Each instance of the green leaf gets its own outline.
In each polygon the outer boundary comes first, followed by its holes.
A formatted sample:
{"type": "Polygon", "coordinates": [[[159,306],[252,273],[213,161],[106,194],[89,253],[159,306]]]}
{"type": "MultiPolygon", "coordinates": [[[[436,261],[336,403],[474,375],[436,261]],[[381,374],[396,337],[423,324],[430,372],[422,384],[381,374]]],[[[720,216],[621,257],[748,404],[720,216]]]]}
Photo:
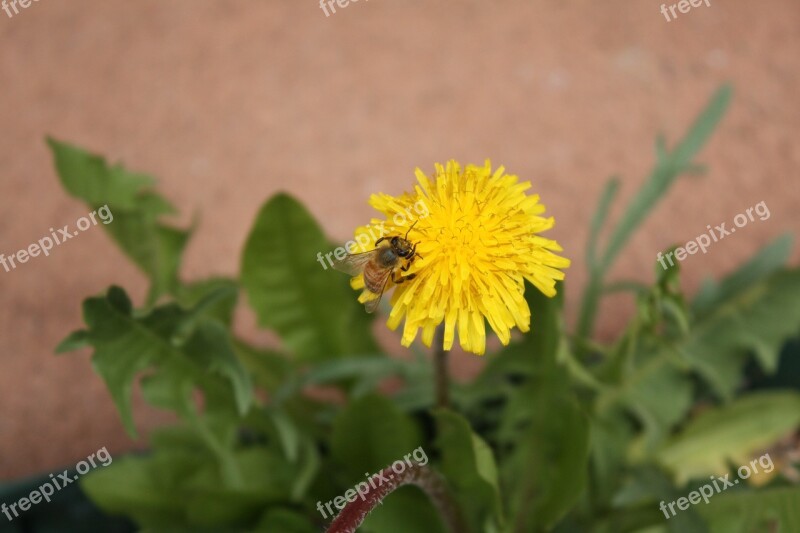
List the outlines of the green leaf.
{"type": "Polygon", "coordinates": [[[501,446],[509,447],[509,456],[503,460],[501,472],[512,516],[516,516],[513,531],[537,531],[550,529],[575,505],[583,491],[587,481],[589,445],[589,423],[574,397],[566,369],[547,360],[554,357],[541,353],[543,360],[533,377],[516,391],[504,409],[499,438],[501,446]]]}
{"type": "Polygon", "coordinates": [[[489,360],[484,370],[476,382],[476,386],[492,388],[498,387],[511,375],[525,375],[530,376],[542,368],[549,368],[556,364],[556,359],[563,340],[563,323],[561,317],[565,287],[563,282],[556,282],[556,296],[552,298],[547,297],[526,281],[525,292],[526,301],[531,311],[531,330],[522,336],[521,342],[513,343],[489,360]]]}
{"type": "Polygon", "coordinates": [[[279,454],[270,449],[262,447],[236,451],[232,456],[236,469],[242,473],[242,478],[236,486],[229,485],[224,475],[200,448],[192,446],[192,433],[179,434],[172,432],[167,441],[163,436],[158,440],[161,445],[173,443],[169,449],[158,449],[148,457],[127,457],[116,459],[110,466],[95,470],[80,479],[82,488],[99,507],[108,513],[123,514],[133,518],[140,526],[153,528],[160,531],[176,531],[184,529],[195,531],[211,528],[227,531],[251,530],[263,510],[271,506],[294,503],[290,501],[291,488],[299,472],[298,467],[286,463],[279,454]]]}
{"type": "Polygon", "coordinates": [[[683,139],[672,152],[664,151],[658,159],[654,170],[632,200],[610,237],[608,245],[601,261],[601,270],[607,271],[633,233],[680,175],[690,169],[694,157],[703,147],[723,116],[731,98],[732,90],[730,86],[723,86],[713,96],[705,109],[696,120],[683,139]]]}
{"type": "Polygon", "coordinates": [[[706,411],[693,420],[677,435],[668,442],[656,455],[658,462],[674,473],[680,484],[689,479],[727,472],[730,465],[738,466],[747,463],[747,458],[754,453],[767,447],[800,426],[800,392],[770,392],[766,393],[753,393],[724,406],[706,411]]]}
{"type": "MultiPolygon", "coordinates": [[[[114,460],[112,464],[101,469],[96,469],[79,479],[81,488],[95,504],[108,514],[122,514],[131,517],[141,525],[156,525],[163,527],[175,526],[183,523],[182,496],[171,490],[169,486],[160,485],[152,474],[149,459],[125,457],[114,460]]],[[[171,469],[176,470],[184,465],[176,462],[171,465],[171,469]]]]}
{"type": "Polygon", "coordinates": [[[394,491],[382,501],[381,505],[368,515],[358,533],[445,533],[446,530],[438,513],[431,503],[428,497],[418,488],[414,486],[405,486],[394,491]]]}
{"type": "Polygon", "coordinates": [[[280,409],[269,409],[266,413],[274,429],[285,455],[290,462],[296,462],[299,456],[301,443],[301,437],[296,426],[288,415],[280,409]]]}
{"type": "Polygon", "coordinates": [[[549,298],[543,294],[531,285],[526,283],[526,300],[531,310],[531,331],[523,337],[523,345],[530,350],[529,357],[550,362],[555,360],[564,335],[562,319],[562,313],[565,289],[565,283],[560,281],[556,283],[556,296],[549,298]]]}
{"type": "Polygon", "coordinates": [[[77,350],[89,346],[88,337],[89,339],[88,333],[83,330],[79,330],[73,332],[60,342],[55,349],[55,352],[59,354],[77,350]]]}
{"type": "Polygon", "coordinates": [[[175,292],[179,285],[178,273],[183,251],[191,235],[191,230],[181,230],[158,223],[152,215],[143,211],[133,212],[122,212],[118,210],[114,214],[114,222],[108,225],[106,229],[119,246],[129,257],[150,279],[151,285],[148,302],[155,302],[161,295],[175,292]]]}
{"type": "MultiPolygon", "coordinates": [[[[730,101],[732,90],[730,86],[723,86],[714,95],[705,109],[691,127],[682,141],[670,153],[662,139],[657,144],[657,161],[654,169],[629,204],[609,237],[607,247],[598,262],[594,262],[596,243],[588,243],[587,248],[592,254],[591,261],[590,276],[583,293],[577,335],[581,339],[591,338],[595,318],[603,288],[605,276],[632,235],[679,176],[696,170],[693,158],[703,147],[723,115],[730,101]]],[[[590,239],[597,239],[599,225],[607,216],[606,210],[615,193],[613,186],[608,187],[601,201],[590,234],[590,239]]]]}
{"type": "Polygon", "coordinates": [[[613,500],[613,511],[609,521],[610,531],[639,531],[646,526],[657,527],[665,524],[664,532],[685,533],[708,533],[708,528],[693,506],[673,514],[666,505],[688,495],[692,491],[686,487],[676,487],[665,473],[654,466],[648,466],[631,469],[616,480],[625,482],[624,488],[615,492],[613,500]],[[662,501],[666,507],[661,509],[662,501]]]}
{"type": "Polygon", "coordinates": [[[104,159],[73,146],[49,138],[48,144],[53,154],[56,170],[65,189],[73,196],[82,200],[102,216],[104,208],[110,215],[99,217],[103,227],[117,243],[125,254],[149,277],[151,284],[149,301],[154,302],[160,295],[175,291],[178,286],[178,273],[182,254],[192,231],[173,228],[158,221],[162,215],[174,214],[175,210],[171,204],[150,189],[156,181],[148,176],[127,171],[122,166],[108,166],[104,159]]]}
{"type": "Polygon", "coordinates": [[[712,281],[706,281],[692,303],[692,311],[698,316],[703,316],[724,302],[756,284],[781,269],[788,259],[791,251],[792,241],[792,235],[786,234],[763,247],[746,263],[718,284],[712,281]]]}
{"type": "Polygon", "coordinates": [[[159,407],[173,409],[183,416],[188,416],[196,410],[191,393],[194,388],[201,388],[206,394],[209,408],[224,409],[229,405],[243,415],[252,401],[252,387],[249,376],[235,356],[227,331],[217,322],[209,320],[196,321],[196,313],[184,311],[174,304],[160,307],[141,317],[135,316],[129,298],[122,289],[113,286],[106,297],[89,298],[84,303],[84,318],[89,329],[81,335],[85,343],[90,344],[95,350],[92,360],[95,369],[105,381],[128,432],[136,435],[131,410],[131,392],[136,376],[146,369],[155,370],[142,382],[146,398],[159,407]],[[193,323],[193,328],[185,328],[186,323],[193,323]]]}
{"type": "Polygon", "coordinates": [[[237,358],[228,332],[220,323],[212,321],[202,321],[196,328],[193,335],[189,338],[184,348],[184,353],[194,362],[199,365],[207,372],[219,375],[231,384],[238,413],[243,416],[251,405],[253,398],[253,387],[249,374],[237,358]]]}
{"type": "Polygon", "coordinates": [[[627,451],[635,433],[633,422],[619,410],[590,417],[591,433],[591,490],[589,494],[596,507],[608,507],[613,496],[622,482],[628,463],[627,451]]]}
{"type": "Polygon", "coordinates": [[[724,399],[731,399],[742,378],[742,369],[749,353],[754,352],[765,369],[774,369],[783,343],[800,329],[800,269],[778,273],[725,301],[723,305],[717,306],[694,325],[687,336],[670,345],[658,347],[637,357],[636,367],[617,387],[609,388],[598,397],[597,405],[600,412],[619,404],[635,414],[645,424],[648,434],[643,453],[648,453],[688,412],[692,397],[691,374],[698,374],[712,387],[712,391],[724,399]]]}
{"type": "Polygon", "coordinates": [[[800,487],[786,487],[755,492],[749,491],[728,492],[715,496],[709,505],[696,506],[698,511],[710,524],[712,533],[733,533],[794,532],[800,531],[800,487]]]}
{"type": "Polygon", "coordinates": [[[198,307],[197,312],[203,316],[214,318],[227,326],[231,325],[235,308],[238,300],[238,283],[234,279],[219,277],[215,277],[186,284],[180,286],[176,295],[176,299],[184,308],[191,308],[198,307]]]}
{"type": "Polygon", "coordinates": [[[153,186],[156,182],[151,176],[127,172],[120,166],[109,167],[103,158],[89,153],[77,147],[49,138],[47,142],[53,154],[55,166],[64,187],[72,196],[83,200],[93,207],[98,207],[112,201],[114,207],[124,210],[135,210],[139,205],[141,192],[153,186]]]}
{"type": "Polygon", "coordinates": [[[331,452],[334,459],[339,463],[346,475],[342,482],[351,486],[355,481],[362,481],[365,473],[374,473],[403,458],[421,445],[421,436],[418,428],[412,419],[398,410],[389,399],[377,395],[369,395],[350,402],[341,412],[335,420],[331,437],[331,452]]]}
{"type": "Polygon", "coordinates": [[[271,392],[286,384],[291,379],[294,372],[294,366],[292,361],[282,354],[271,350],[257,348],[237,339],[235,343],[235,350],[239,359],[251,375],[255,384],[271,392]]]}
{"type": "Polygon", "coordinates": [[[374,353],[376,349],[363,308],[357,302],[357,295],[349,288],[346,277],[330,269],[325,269],[317,260],[317,254],[325,254],[331,247],[319,227],[307,211],[295,199],[280,193],[268,201],[262,208],[250,233],[244,250],[241,273],[242,284],[261,324],[275,329],[289,349],[300,359],[321,359],[351,354],[374,353]]]}
{"type": "Polygon", "coordinates": [[[596,251],[601,232],[606,222],[613,202],[619,189],[619,178],[612,178],[607,182],[599,201],[591,222],[589,238],[587,242],[587,262],[590,270],[594,270],[598,267],[596,251]]]}
{"type": "Polygon", "coordinates": [[[188,498],[186,504],[189,523],[215,526],[238,524],[251,517],[268,503],[290,503],[292,499],[292,487],[298,472],[297,467],[286,462],[280,453],[266,447],[253,447],[237,451],[234,458],[236,469],[242,473],[241,483],[236,486],[231,486],[216,468],[202,468],[193,476],[187,480],[183,488],[188,498]]]}
{"type": "Polygon", "coordinates": [[[275,401],[280,402],[291,396],[301,393],[304,387],[312,385],[332,385],[339,386],[347,392],[351,398],[357,398],[375,391],[382,380],[394,376],[402,376],[408,381],[412,381],[418,365],[414,362],[409,362],[382,356],[373,357],[367,355],[359,357],[351,357],[317,363],[301,376],[297,376],[287,380],[280,388],[275,395],[275,401]]]}
{"type": "Polygon", "coordinates": [[[318,529],[304,516],[292,510],[281,508],[273,508],[265,512],[263,516],[257,525],[254,531],[262,531],[266,533],[272,533],[276,532],[285,533],[318,533],[318,529]]]}
{"type": "Polygon", "coordinates": [[[707,314],[707,318],[698,324],[680,348],[683,355],[721,397],[730,398],[740,381],[741,371],[748,352],[753,352],[764,369],[771,372],[776,369],[782,343],[800,331],[800,268],[776,273],[763,282],[755,285],[731,298],[707,314]]]}
{"type": "Polygon", "coordinates": [[[553,526],[575,505],[584,489],[587,480],[589,439],[588,421],[573,398],[561,387],[543,382],[539,382],[525,387],[513,401],[519,405],[508,406],[508,411],[518,413],[524,409],[521,404],[528,405],[529,414],[527,418],[509,419],[511,423],[521,427],[518,434],[513,440],[517,445],[503,465],[503,477],[509,496],[517,531],[533,531],[546,530],[553,526]]]}
{"type": "Polygon", "coordinates": [[[687,373],[673,366],[663,365],[657,357],[653,362],[642,367],[625,391],[622,400],[644,425],[643,453],[668,436],[669,430],[682,421],[693,402],[693,387],[687,373]]]}
{"type": "Polygon", "coordinates": [[[436,409],[433,414],[436,420],[438,431],[437,445],[442,457],[441,471],[453,487],[462,508],[470,518],[469,523],[482,525],[479,531],[500,530],[504,522],[497,467],[492,450],[481,437],[473,432],[467,420],[460,415],[445,409],[436,409]]]}

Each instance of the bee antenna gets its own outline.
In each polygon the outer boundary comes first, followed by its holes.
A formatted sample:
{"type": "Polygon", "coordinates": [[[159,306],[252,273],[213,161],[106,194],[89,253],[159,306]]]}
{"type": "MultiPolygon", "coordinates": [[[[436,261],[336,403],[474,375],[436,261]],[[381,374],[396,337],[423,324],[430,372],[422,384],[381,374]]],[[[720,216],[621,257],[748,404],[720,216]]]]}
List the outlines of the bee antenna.
{"type": "Polygon", "coordinates": [[[404,240],[407,240],[408,234],[410,233],[411,229],[413,229],[416,224],[417,224],[418,220],[416,220],[409,229],[408,229],[406,234],[405,235],[404,240]]]}

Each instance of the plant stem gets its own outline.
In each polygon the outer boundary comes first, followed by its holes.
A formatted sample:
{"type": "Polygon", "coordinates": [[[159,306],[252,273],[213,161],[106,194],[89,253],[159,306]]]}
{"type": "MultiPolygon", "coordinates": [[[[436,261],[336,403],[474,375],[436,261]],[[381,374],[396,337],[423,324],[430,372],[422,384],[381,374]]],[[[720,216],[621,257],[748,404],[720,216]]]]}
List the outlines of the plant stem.
{"type": "Polygon", "coordinates": [[[466,531],[463,520],[457,507],[447,489],[444,479],[430,468],[415,464],[398,474],[388,467],[370,479],[377,478],[377,487],[370,491],[363,497],[356,497],[354,501],[348,502],[328,528],[325,533],[354,533],[362,523],[368,514],[383,501],[383,499],[399,487],[410,484],[418,486],[430,499],[439,512],[450,533],[462,533],[466,531]]]}
{"type": "Polygon", "coordinates": [[[433,342],[434,351],[433,360],[435,377],[436,405],[442,408],[448,408],[450,403],[449,400],[449,385],[447,363],[447,351],[445,351],[443,346],[444,336],[444,331],[443,326],[439,325],[436,330],[433,342]]]}
{"type": "MultiPolygon", "coordinates": [[[[604,272],[597,269],[592,269],[589,273],[589,278],[583,292],[580,315],[576,334],[577,338],[583,340],[588,340],[592,338],[594,327],[594,323],[600,300],[603,281],[604,272]]],[[[580,350],[583,354],[586,350],[580,350]]]]}

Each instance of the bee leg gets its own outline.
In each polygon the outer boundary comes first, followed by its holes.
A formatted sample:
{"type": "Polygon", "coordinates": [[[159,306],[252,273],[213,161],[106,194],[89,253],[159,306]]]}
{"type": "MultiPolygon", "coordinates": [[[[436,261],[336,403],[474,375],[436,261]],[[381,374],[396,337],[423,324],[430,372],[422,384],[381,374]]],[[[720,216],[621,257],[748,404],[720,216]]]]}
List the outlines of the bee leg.
{"type": "MultiPolygon", "coordinates": [[[[393,283],[398,284],[405,282],[405,281],[414,279],[416,276],[416,274],[412,274],[404,277],[405,276],[399,276],[395,277],[396,272],[392,272],[392,279],[393,283]]],[[[402,268],[401,266],[401,270],[407,270],[407,268],[402,268]]]]}
{"type": "Polygon", "coordinates": [[[375,245],[376,249],[380,243],[385,240],[387,240],[387,237],[381,237],[376,241],[375,245]]]}
{"type": "Polygon", "coordinates": [[[417,254],[416,250],[417,246],[421,241],[415,242],[411,250],[411,253],[408,259],[411,259],[415,257],[423,258],[421,255],[417,254]]]}

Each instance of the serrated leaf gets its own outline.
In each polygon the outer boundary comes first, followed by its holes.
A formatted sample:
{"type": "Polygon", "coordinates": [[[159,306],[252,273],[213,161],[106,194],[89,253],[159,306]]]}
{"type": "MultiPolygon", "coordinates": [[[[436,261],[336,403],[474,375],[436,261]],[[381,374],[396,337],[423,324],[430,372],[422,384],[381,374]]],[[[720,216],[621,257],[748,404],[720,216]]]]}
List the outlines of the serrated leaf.
{"type": "Polygon", "coordinates": [[[727,472],[730,465],[736,465],[745,457],[772,444],[780,438],[800,427],[800,392],[770,392],[766,393],[753,393],[724,406],[706,411],[690,422],[685,428],[658,451],[655,456],[659,463],[674,473],[680,484],[690,479],[727,472]]]}
{"type": "Polygon", "coordinates": [[[675,343],[638,357],[643,363],[637,366],[618,387],[609,389],[598,397],[598,408],[605,409],[617,404],[624,406],[646,424],[650,433],[646,447],[652,451],[652,446],[686,415],[691,404],[690,372],[699,374],[722,399],[731,399],[742,378],[742,370],[749,352],[753,351],[766,369],[773,369],[783,343],[800,329],[800,269],[775,273],[767,279],[730,299],[707,314],[704,319],[694,325],[688,335],[675,343]]]}
{"type": "Polygon", "coordinates": [[[109,167],[104,158],[87,152],[75,146],[60,142],[48,137],[47,142],[53,154],[56,169],[64,187],[73,196],[83,200],[93,207],[98,207],[111,202],[113,207],[123,210],[134,210],[140,202],[140,192],[155,185],[155,180],[149,176],[127,172],[119,166],[109,167]]]}
{"type": "Polygon", "coordinates": [[[193,389],[200,388],[206,392],[209,408],[224,409],[227,405],[236,406],[240,414],[244,414],[252,400],[252,389],[249,376],[236,359],[227,331],[217,322],[204,320],[197,323],[186,339],[177,335],[187,321],[196,316],[172,304],[160,307],[141,317],[134,316],[131,302],[123,290],[113,286],[106,297],[89,298],[84,303],[84,318],[89,329],[81,335],[84,342],[95,349],[92,359],[93,366],[104,380],[114,400],[126,429],[132,435],[136,435],[131,410],[131,390],[137,375],[147,369],[154,371],[142,381],[146,398],[159,407],[173,409],[186,417],[196,409],[191,394],[193,389]]]}
{"type": "Polygon", "coordinates": [[[192,231],[172,227],[158,221],[162,216],[174,213],[175,209],[169,202],[151,190],[155,180],[148,176],[127,171],[121,166],[109,166],[103,158],[76,147],[50,138],[48,144],[53,154],[56,170],[65,189],[73,196],[82,200],[94,210],[107,209],[112,216],[101,225],[112,237],[126,255],[149,277],[151,284],[150,301],[154,302],[160,295],[175,291],[178,286],[178,272],[182,254],[192,231]]]}

